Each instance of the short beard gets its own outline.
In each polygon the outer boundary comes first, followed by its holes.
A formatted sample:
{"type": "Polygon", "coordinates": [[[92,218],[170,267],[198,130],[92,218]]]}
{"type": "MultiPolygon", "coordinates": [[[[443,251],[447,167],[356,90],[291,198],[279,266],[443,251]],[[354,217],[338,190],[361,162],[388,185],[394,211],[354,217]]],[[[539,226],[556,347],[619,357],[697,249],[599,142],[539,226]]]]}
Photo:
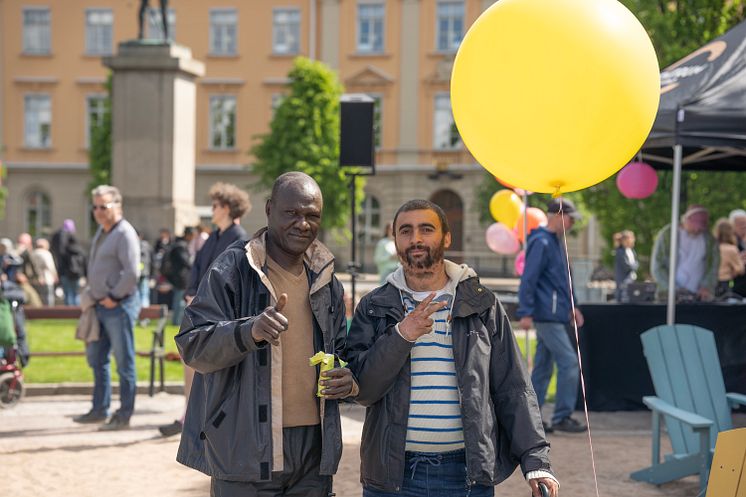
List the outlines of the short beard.
{"type": "Polygon", "coordinates": [[[408,248],[403,251],[398,251],[398,255],[400,259],[409,269],[426,270],[432,269],[437,264],[442,263],[444,257],[445,245],[445,241],[443,238],[440,243],[433,251],[428,247],[424,245],[418,245],[408,248]],[[411,254],[412,250],[425,250],[427,253],[423,260],[415,261],[411,254]]]}

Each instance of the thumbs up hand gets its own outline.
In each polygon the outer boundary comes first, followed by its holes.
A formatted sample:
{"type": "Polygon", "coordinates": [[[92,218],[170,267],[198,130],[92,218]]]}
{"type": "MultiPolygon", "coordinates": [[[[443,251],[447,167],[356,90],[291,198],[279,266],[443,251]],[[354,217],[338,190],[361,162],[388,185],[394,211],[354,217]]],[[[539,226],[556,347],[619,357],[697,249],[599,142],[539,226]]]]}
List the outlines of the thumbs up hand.
{"type": "Polygon", "coordinates": [[[252,336],[255,342],[265,341],[276,346],[280,344],[279,338],[281,333],[288,329],[288,320],[281,312],[286,305],[288,299],[287,294],[283,293],[278,299],[275,305],[267,307],[256,319],[253,324],[251,330],[252,336]]]}

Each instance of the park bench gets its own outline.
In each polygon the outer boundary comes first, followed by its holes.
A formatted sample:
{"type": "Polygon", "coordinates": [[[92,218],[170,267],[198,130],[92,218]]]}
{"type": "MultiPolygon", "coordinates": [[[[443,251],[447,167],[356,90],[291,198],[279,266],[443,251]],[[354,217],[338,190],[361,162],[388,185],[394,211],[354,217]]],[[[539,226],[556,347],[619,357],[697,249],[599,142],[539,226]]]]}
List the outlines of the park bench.
{"type": "MultiPolygon", "coordinates": [[[[141,309],[139,316],[140,321],[148,320],[154,323],[152,331],[152,345],[150,351],[137,351],[136,355],[150,358],[149,396],[153,396],[155,391],[156,360],[158,362],[159,384],[159,391],[165,391],[164,368],[165,351],[164,346],[164,332],[167,321],[168,309],[166,305],[153,305],[141,309]]],[[[71,320],[77,321],[81,314],[81,308],[76,306],[50,306],[46,307],[28,307],[24,309],[26,320],[52,319],[71,320]]],[[[33,350],[32,357],[86,356],[84,351],[39,351],[33,350]]]]}

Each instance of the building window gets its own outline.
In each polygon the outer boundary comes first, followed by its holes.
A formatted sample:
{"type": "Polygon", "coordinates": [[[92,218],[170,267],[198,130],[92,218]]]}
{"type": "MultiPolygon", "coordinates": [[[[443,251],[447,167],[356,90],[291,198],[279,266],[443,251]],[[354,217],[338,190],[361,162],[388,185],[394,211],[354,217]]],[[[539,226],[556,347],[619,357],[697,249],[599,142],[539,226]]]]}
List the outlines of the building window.
{"type": "Polygon", "coordinates": [[[450,96],[446,93],[436,95],[435,100],[434,125],[434,148],[440,150],[447,150],[459,148],[461,143],[460,136],[456,127],[451,108],[450,96]]]}
{"type": "Polygon", "coordinates": [[[39,191],[33,191],[26,196],[25,209],[25,230],[34,238],[41,236],[48,236],[51,232],[51,203],[48,195],[39,191]]]}
{"type": "Polygon", "coordinates": [[[437,34],[437,50],[449,52],[457,50],[462,39],[464,26],[464,1],[449,1],[447,2],[438,2],[437,7],[437,24],[436,28],[437,34]]]}
{"type": "Polygon", "coordinates": [[[271,96],[271,105],[272,118],[273,120],[278,109],[282,103],[286,96],[284,93],[273,93],[271,96]]]}
{"type": "Polygon", "coordinates": [[[210,9],[210,54],[215,55],[236,55],[237,20],[237,13],[235,9],[210,9]]]}
{"type": "Polygon", "coordinates": [[[276,54],[295,54],[299,52],[300,28],[300,11],[297,9],[273,9],[273,52],[276,54]]]}
{"type": "Polygon", "coordinates": [[[52,120],[51,101],[49,95],[40,95],[25,95],[24,100],[25,132],[24,143],[26,147],[35,148],[47,148],[51,147],[51,124],[52,120]]]}
{"type": "Polygon", "coordinates": [[[26,54],[49,54],[51,50],[50,19],[50,9],[42,7],[38,8],[23,8],[23,52],[26,54]]]}
{"type": "Polygon", "coordinates": [[[366,244],[373,243],[382,237],[381,214],[380,207],[380,203],[376,197],[371,195],[366,195],[363,201],[361,211],[358,216],[358,239],[361,243],[366,244]]]}
{"type": "Polygon", "coordinates": [[[384,36],[384,5],[379,3],[371,4],[358,4],[358,28],[357,51],[363,53],[378,53],[383,52],[384,46],[383,42],[384,36]]]}
{"type": "MultiPolygon", "coordinates": [[[[163,40],[164,38],[161,9],[153,7],[148,7],[146,14],[146,18],[145,22],[147,31],[146,34],[146,38],[154,40],[163,40]]],[[[168,22],[168,41],[175,41],[176,17],[174,10],[169,8],[167,12],[168,22]]]]}
{"type": "Polygon", "coordinates": [[[85,145],[88,149],[91,143],[93,130],[97,127],[102,125],[107,109],[105,95],[89,95],[86,99],[86,121],[85,125],[86,139],[85,145]]]}
{"type": "Polygon", "coordinates": [[[210,148],[220,150],[228,150],[235,148],[236,97],[232,96],[212,96],[210,99],[210,148]]]}
{"type": "Polygon", "coordinates": [[[113,13],[111,9],[86,9],[86,53],[90,55],[109,55],[113,53],[113,13]]]}

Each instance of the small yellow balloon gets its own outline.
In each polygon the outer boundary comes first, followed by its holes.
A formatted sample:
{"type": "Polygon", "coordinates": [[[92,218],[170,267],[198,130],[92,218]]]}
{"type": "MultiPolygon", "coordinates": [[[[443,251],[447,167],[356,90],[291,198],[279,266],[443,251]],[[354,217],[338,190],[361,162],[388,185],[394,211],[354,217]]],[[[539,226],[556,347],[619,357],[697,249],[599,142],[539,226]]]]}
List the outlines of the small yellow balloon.
{"type": "Polygon", "coordinates": [[[616,0],[500,0],[484,12],[466,33],[454,62],[451,83],[451,98],[454,117],[464,143],[479,163],[491,173],[511,185],[534,192],[557,193],[578,190],[599,182],[615,173],[636,154],[652,128],[659,101],[659,67],[653,46],[643,27],[630,11],[616,0]]]}
{"type": "Polygon", "coordinates": [[[490,212],[495,221],[510,227],[514,226],[521,214],[523,204],[519,197],[511,190],[506,189],[496,192],[492,197],[489,206],[490,212]]]}

